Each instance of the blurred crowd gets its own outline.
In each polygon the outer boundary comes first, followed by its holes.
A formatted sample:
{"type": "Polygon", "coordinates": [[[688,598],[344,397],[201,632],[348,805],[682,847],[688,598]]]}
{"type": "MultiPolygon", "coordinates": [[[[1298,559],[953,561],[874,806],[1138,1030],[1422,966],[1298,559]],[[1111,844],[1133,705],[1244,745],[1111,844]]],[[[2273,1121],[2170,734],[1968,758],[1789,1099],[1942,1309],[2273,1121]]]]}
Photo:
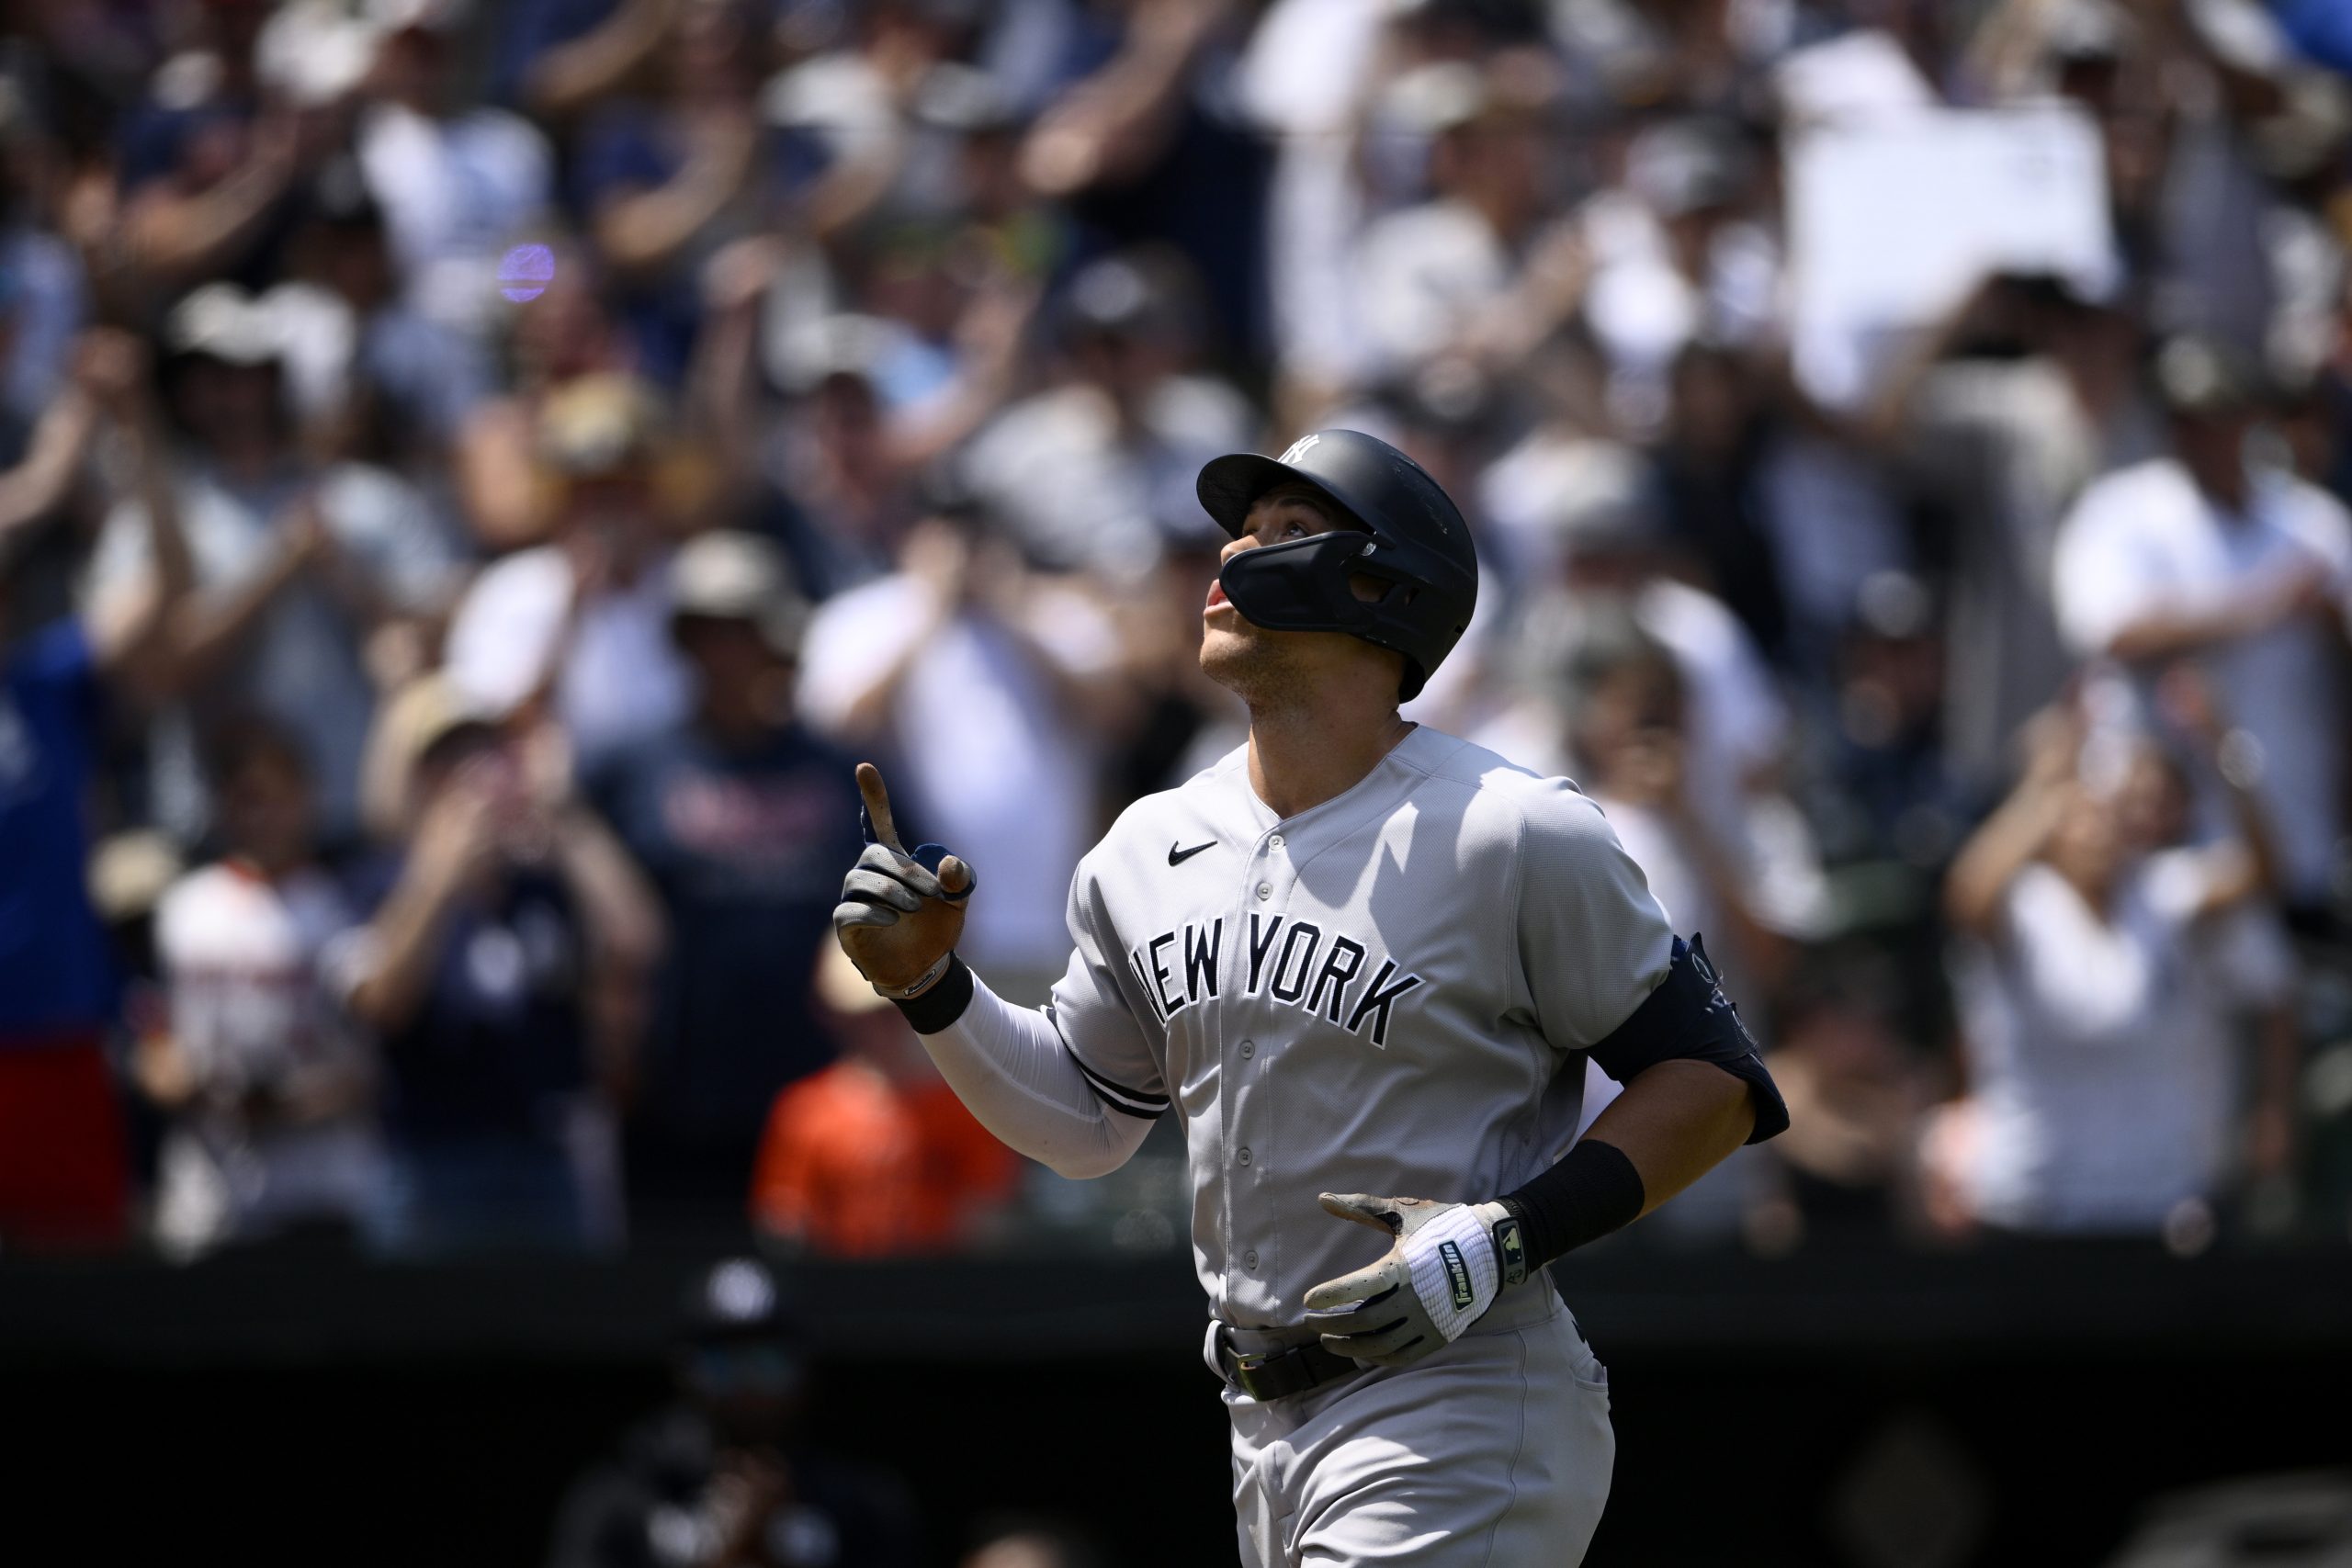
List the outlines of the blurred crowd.
{"type": "Polygon", "coordinates": [[[1192,490],[1205,458],[1347,424],[1412,451],[1475,519],[1486,576],[1470,635],[1407,714],[1582,784],[1767,1041],[1795,1124],[1679,1199],[1635,1237],[1779,1250],[1818,1241],[2344,1235],[2352,1215],[2352,37],[2325,0],[4,0],[0,120],[0,1247],[142,1245],[174,1257],[315,1235],[406,1255],[739,1232],[840,1255],[939,1250],[1046,1231],[1136,1248],[1177,1246],[1185,1220],[1172,1144],[1089,1189],[1020,1166],[962,1112],[901,1022],[833,952],[827,915],[861,840],[853,761],[881,762],[911,832],[969,855],[984,884],[965,954],[1006,996],[1038,1001],[1065,962],[1069,875],[1116,809],[1238,745],[1246,717],[1194,665],[1217,534],[1192,490]]]}

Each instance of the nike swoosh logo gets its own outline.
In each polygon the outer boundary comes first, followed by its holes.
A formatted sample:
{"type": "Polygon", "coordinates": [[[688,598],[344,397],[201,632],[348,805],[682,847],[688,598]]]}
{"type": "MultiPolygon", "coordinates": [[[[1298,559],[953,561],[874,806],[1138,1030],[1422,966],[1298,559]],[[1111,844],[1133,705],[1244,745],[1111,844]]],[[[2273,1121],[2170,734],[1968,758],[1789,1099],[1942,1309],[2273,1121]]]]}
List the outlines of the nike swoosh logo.
{"type": "Polygon", "coordinates": [[[1171,867],[1179,865],[1190,858],[1216,845],[1217,840],[1212,840],[1199,846],[1181,850],[1172,842],[1169,852],[1168,863],[1171,867]]]}

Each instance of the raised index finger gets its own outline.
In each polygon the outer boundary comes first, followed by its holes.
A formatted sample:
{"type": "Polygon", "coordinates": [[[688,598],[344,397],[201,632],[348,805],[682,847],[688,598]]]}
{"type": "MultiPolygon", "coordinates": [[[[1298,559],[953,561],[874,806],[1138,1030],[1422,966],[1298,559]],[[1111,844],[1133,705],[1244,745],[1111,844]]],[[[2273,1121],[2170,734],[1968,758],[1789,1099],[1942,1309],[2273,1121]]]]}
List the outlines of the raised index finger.
{"type": "Polygon", "coordinates": [[[886,788],[878,768],[869,762],[861,762],[856,766],[855,774],[875,840],[903,855],[906,852],[898,836],[886,788]]]}

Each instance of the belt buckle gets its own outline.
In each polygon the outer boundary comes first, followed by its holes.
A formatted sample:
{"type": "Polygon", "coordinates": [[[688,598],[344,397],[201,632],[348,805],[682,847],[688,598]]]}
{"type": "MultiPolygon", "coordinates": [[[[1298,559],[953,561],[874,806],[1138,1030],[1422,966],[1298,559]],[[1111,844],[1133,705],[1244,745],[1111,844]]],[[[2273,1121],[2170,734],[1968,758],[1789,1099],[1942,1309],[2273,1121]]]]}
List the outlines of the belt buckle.
{"type": "Polygon", "coordinates": [[[1260,1384],[1257,1374],[1280,1351],[1267,1351],[1245,1353],[1236,1350],[1233,1354],[1234,1368],[1231,1380],[1240,1391],[1254,1400],[1264,1401],[1272,1397],[1271,1386],[1260,1384]]]}
{"type": "Polygon", "coordinates": [[[1272,1387],[1272,1380],[1261,1381],[1258,1373],[1286,1352],[1279,1347],[1255,1352],[1243,1352],[1221,1333],[1220,1348],[1228,1369],[1227,1377],[1233,1386],[1252,1399],[1262,1402],[1277,1395],[1272,1387]]]}

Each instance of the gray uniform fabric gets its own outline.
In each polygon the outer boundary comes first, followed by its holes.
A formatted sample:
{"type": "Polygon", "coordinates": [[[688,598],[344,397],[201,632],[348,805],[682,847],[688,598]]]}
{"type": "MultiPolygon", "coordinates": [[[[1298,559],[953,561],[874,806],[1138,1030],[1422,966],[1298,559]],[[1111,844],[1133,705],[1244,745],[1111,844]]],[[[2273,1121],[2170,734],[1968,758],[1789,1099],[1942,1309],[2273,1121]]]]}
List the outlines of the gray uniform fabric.
{"type": "Polygon", "coordinates": [[[1510,1568],[1580,1562],[1603,1512],[1614,1456],[1606,1372],[1540,1275],[1507,1294],[1463,1337],[1407,1368],[1374,1371],[1344,1384],[1264,1405],[1228,1393],[1238,1552],[1245,1568],[1331,1568],[1411,1563],[1417,1568],[1510,1568]]]}
{"type": "Polygon", "coordinates": [[[1597,807],[1565,780],[1539,778],[1480,748],[1425,728],[1414,730],[1349,792],[1285,821],[1256,797],[1239,750],[1179,788],[1137,801],[1081,863],[1073,883],[1070,922],[1077,950],[1049,1007],[1061,1039],[1108,1105],[1134,1115],[1176,1109],[1189,1143],[1195,1265],[1214,1316],[1244,1328],[1297,1325],[1306,1290],[1375,1257],[1378,1237],[1324,1213],[1318,1191],[1361,1191],[1476,1203],[1516,1189],[1557,1158],[1572,1139],[1582,1094],[1582,1053],[1628,1017],[1667,973],[1672,938],[1666,917],[1597,807]]]}

